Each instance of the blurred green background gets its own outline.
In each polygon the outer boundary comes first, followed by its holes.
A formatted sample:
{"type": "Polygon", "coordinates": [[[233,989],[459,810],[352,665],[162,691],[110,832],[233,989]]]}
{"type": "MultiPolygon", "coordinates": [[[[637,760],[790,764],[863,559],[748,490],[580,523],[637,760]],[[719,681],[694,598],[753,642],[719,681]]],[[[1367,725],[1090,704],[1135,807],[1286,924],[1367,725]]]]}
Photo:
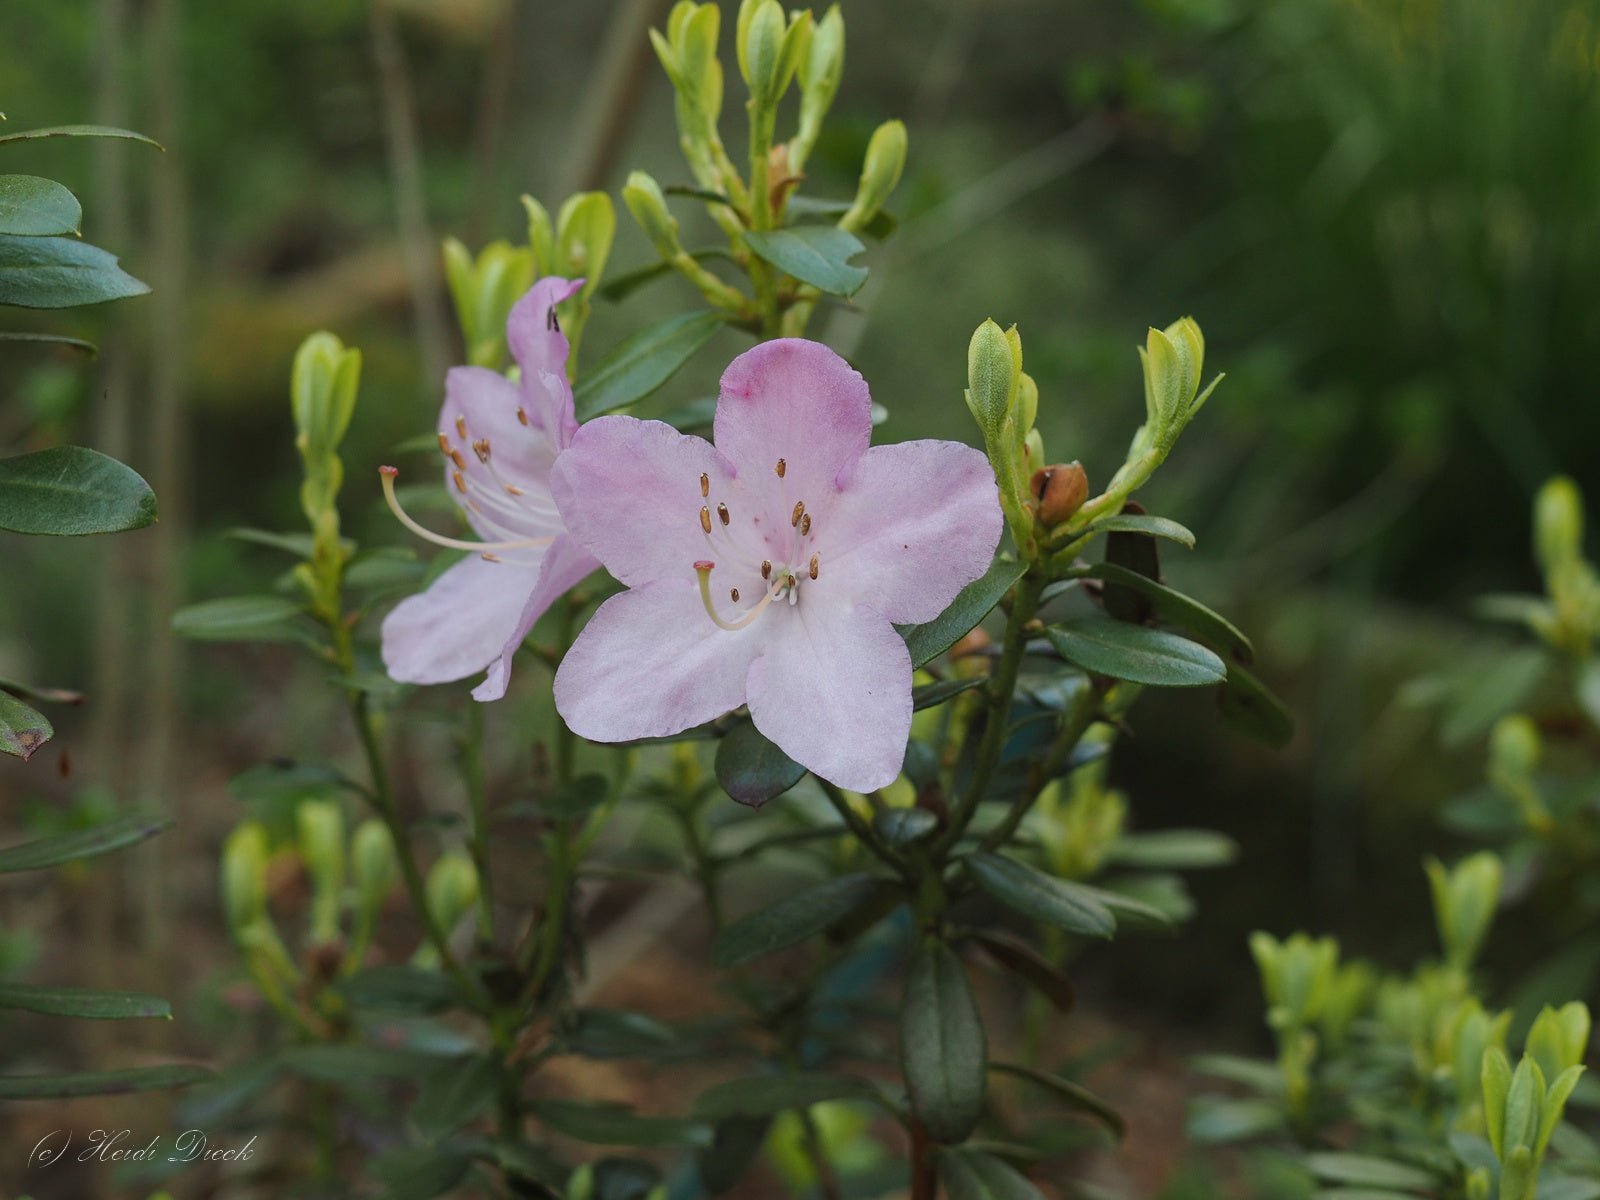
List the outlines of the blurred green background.
{"type": "MultiPolygon", "coordinates": [[[[1242,862],[1199,883],[1200,918],[1178,940],[1125,945],[1086,964],[1091,998],[1188,1042],[1260,1044],[1259,1007],[1243,935],[1305,926],[1339,933],[1353,950],[1403,963],[1431,942],[1418,856],[1444,844],[1430,813],[1482,769],[1479,727],[1441,741],[1430,715],[1402,704],[1401,686],[1426,670],[1490,661],[1500,643],[1469,619],[1465,599],[1482,590],[1537,590],[1528,548],[1528,503],[1545,476],[1563,470],[1600,497],[1595,364],[1600,361],[1600,2],[1509,0],[849,0],[845,83],[804,190],[848,197],[867,136],[881,119],[904,117],[912,139],[895,236],[868,252],[873,275],[854,312],[830,312],[812,331],[850,356],[891,415],[879,438],[973,435],[961,398],[967,337],[985,316],[1020,325],[1050,459],[1082,459],[1096,486],[1113,472],[1142,412],[1135,347],[1147,326],[1194,314],[1227,381],[1143,501],[1197,531],[1199,549],[1167,554],[1167,574],[1256,634],[1262,675],[1291,701],[1300,731],[1283,752],[1225,736],[1204,698],[1166,695],[1140,705],[1115,770],[1143,827],[1212,824],[1241,840],[1242,862]]],[[[49,820],[104,795],[176,788],[179,811],[198,814],[163,885],[181,903],[180,936],[207,939],[214,835],[232,820],[220,782],[239,766],[321,736],[327,705],[270,650],[180,652],[159,631],[176,603],[270,586],[272,565],[222,530],[295,525],[297,473],[285,393],[290,355],[305,332],[327,326],[366,353],[362,400],[348,446],[347,510],[360,537],[402,541],[378,503],[373,466],[434,418],[441,367],[461,356],[440,290],[416,291],[405,239],[524,237],[517,194],[529,190],[552,208],[578,187],[617,188],[631,167],[682,183],[668,87],[641,34],[667,7],[649,0],[396,0],[387,23],[353,0],[229,0],[228,4],[7,0],[0,105],[18,127],[111,118],[168,140],[166,160],[138,147],[8,147],[7,168],[60,178],[86,199],[85,233],[177,300],[172,312],[145,298],[49,322],[108,343],[99,363],[7,350],[0,374],[0,442],[29,447],[126,428],[126,458],[158,483],[165,529],[67,548],[0,539],[0,673],[90,689],[90,705],[59,720],[58,767],[0,764],[2,811],[49,820]],[[411,105],[415,187],[384,111],[402,84],[411,105]],[[132,770],[150,735],[169,739],[171,763],[132,770]],[[182,567],[175,585],[153,577],[161,537],[182,567]],[[141,718],[165,702],[175,719],[153,735],[141,718]],[[164,426],[183,453],[160,459],[164,426]]],[[[669,277],[617,307],[600,302],[584,342],[588,360],[694,296],[669,277]]],[[[742,339],[726,331],[659,396],[667,404],[707,394],[742,339]]],[[[610,275],[653,260],[649,245],[623,214],[610,275]]],[[[1507,923],[1497,961],[1516,964],[1515,922],[1507,923]]]]}

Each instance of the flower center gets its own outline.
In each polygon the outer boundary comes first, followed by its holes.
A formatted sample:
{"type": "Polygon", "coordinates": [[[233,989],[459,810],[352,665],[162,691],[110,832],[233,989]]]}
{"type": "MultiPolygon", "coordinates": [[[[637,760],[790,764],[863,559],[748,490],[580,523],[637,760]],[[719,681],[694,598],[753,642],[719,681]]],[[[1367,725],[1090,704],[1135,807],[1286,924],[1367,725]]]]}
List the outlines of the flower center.
{"type": "MultiPolygon", "coordinates": [[[[759,519],[748,527],[736,519],[726,500],[712,500],[710,475],[702,473],[698,479],[702,503],[697,518],[708,549],[723,561],[758,570],[766,590],[760,599],[728,618],[720,614],[712,597],[711,576],[718,558],[698,559],[694,564],[702,599],[708,615],[719,628],[732,631],[746,628],[775,600],[786,599],[791,606],[798,604],[803,581],[820,578],[820,553],[814,547],[813,517],[802,498],[789,505],[787,483],[779,490],[785,514],[763,538],[751,534],[759,519]]],[[[773,470],[779,479],[786,480],[787,460],[779,457],[773,470]]],[[[742,602],[739,587],[729,588],[729,600],[736,606],[742,602]]]]}

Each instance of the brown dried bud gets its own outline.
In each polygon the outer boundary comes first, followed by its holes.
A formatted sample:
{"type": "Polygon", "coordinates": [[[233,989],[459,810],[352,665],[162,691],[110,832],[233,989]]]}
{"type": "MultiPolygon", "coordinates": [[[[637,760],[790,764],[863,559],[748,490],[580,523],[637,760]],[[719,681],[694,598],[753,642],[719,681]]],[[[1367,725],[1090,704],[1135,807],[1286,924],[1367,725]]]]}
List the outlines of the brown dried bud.
{"type": "Polygon", "coordinates": [[[1030,489],[1035,500],[1039,524],[1052,528],[1067,520],[1076,513],[1088,498],[1088,482],[1086,473],[1078,461],[1065,464],[1053,464],[1035,471],[1030,482],[1030,489]]]}

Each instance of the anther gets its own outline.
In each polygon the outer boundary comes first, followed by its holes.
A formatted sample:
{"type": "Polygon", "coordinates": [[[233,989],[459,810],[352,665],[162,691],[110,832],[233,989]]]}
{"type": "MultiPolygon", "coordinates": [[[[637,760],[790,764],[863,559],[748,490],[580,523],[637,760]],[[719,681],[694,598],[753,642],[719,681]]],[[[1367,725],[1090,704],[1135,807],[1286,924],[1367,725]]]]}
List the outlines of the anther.
{"type": "Polygon", "coordinates": [[[803,536],[808,536],[810,532],[812,521],[811,515],[808,513],[803,515],[800,526],[800,531],[803,536]]]}
{"type": "Polygon", "coordinates": [[[705,534],[711,533],[711,521],[709,509],[703,505],[699,514],[700,525],[705,534]]]}
{"type": "Polygon", "coordinates": [[[490,456],[490,444],[489,439],[485,438],[473,442],[472,447],[474,452],[481,463],[487,464],[490,456]]]}
{"type": "Polygon", "coordinates": [[[467,490],[465,480],[461,471],[458,470],[453,473],[453,479],[458,491],[464,494],[467,490]]]}
{"type": "Polygon", "coordinates": [[[520,496],[525,494],[524,489],[512,484],[503,484],[504,489],[509,495],[516,496],[520,496]]]}
{"type": "Polygon", "coordinates": [[[780,458],[775,465],[775,472],[779,478],[783,478],[786,473],[786,459],[780,458]]]}
{"type": "Polygon", "coordinates": [[[703,472],[700,476],[700,491],[703,498],[708,497],[709,493],[709,475],[703,472]]]}
{"type": "Polygon", "coordinates": [[[441,453],[448,457],[452,454],[452,448],[447,435],[443,432],[439,432],[438,439],[441,453]]]}
{"type": "Polygon", "coordinates": [[[455,426],[459,436],[463,439],[467,439],[467,433],[465,419],[463,415],[458,415],[455,419],[455,426]]]}
{"type": "Polygon", "coordinates": [[[805,511],[804,502],[800,501],[795,504],[792,514],[791,526],[798,526],[805,511]]]}
{"type": "Polygon", "coordinates": [[[526,427],[529,423],[529,418],[524,408],[519,406],[516,412],[518,422],[526,427]]]}
{"type": "Polygon", "coordinates": [[[459,472],[466,470],[466,463],[464,457],[459,450],[452,447],[449,456],[452,462],[459,472]]]}
{"type": "Polygon", "coordinates": [[[809,561],[809,579],[816,580],[819,574],[819,554],[813,554],[809,561]]]}
{"type": "Polygon", "coordinates": [[[491,553],[484,553],[480,555],[483,560],[492,563],[498,563],[502,561],[499,557],[491,553]]]}
{"type": "Polygon", "coordinates": [[[761,575],[764,581],[770,579],[772,568],[772,564],[770,560],[763,560],[761,567],[761,575]]]}
{"type": "Polygon", "coordinates": [[[740,598],[740,593],[738,587],[730,588],[730,597],[733,602],[737,603],[740,598]]]}
{"type": "Polygon", "coordinates": [[[719,503],[717,510],[719,519],[724,527],[728,526],[730,522],[730,516],[729,511],[725,503],[719,503]]]}

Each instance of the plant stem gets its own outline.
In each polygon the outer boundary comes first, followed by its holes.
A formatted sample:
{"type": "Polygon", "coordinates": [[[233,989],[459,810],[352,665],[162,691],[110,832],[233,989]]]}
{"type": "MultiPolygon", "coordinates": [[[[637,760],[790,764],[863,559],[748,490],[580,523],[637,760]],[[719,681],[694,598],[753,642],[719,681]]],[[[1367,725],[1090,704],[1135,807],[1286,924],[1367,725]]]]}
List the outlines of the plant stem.
{"type": "Polygon", "coordinates": [[[467,726],[462,745],[462,762],[470,813],[470,851],[479,879],[479,903],[478,926],[480,941],[489,942],[493,940],[493,909],[491,868],[488,844],[488,813],[483,761],[483,723],[481,706],[475,701],[469,704],[467,712],[467,726]]]}
{"type": "Polygon", "coordinates": [[[1002,821],[985,835],[981,843],[982,850],[992,850],[1003,845],[1013,836],[1045,785],[1059,772],[1098,713],[1099,693],[1092,683],[1086,685],[1075,698],[1072,707],[1064,716],[1048,752],[1031,767],[1025,787],[1002,821]]]}
{"type": "Polygon", "coordinates": [[[933,1154],[933,1147],[927,1134],[920,1122],[913,1118],[910,1123],[911,1141],[911,1200],[938,1200],[938,1170],[933,1154]]]}
{"type": "Polygon", "coordinates": [[[801,1108],[799,1112],[802,1125],[804,1143],[817,1177],[817,1184],[822,1200],[840,1200],[841,1192],[838,1180],[829,1162],[819,1128],[809,1108],[801,1108]]]}
{"type": "Polygon", "coordinates": [[[873,854],[897,872],[902,871],[903,864],[881,841],[872,829],[851,806],[841,790],[831,783],[819,777],[814,777],[827,798],[856,838],[873,854]]]}

